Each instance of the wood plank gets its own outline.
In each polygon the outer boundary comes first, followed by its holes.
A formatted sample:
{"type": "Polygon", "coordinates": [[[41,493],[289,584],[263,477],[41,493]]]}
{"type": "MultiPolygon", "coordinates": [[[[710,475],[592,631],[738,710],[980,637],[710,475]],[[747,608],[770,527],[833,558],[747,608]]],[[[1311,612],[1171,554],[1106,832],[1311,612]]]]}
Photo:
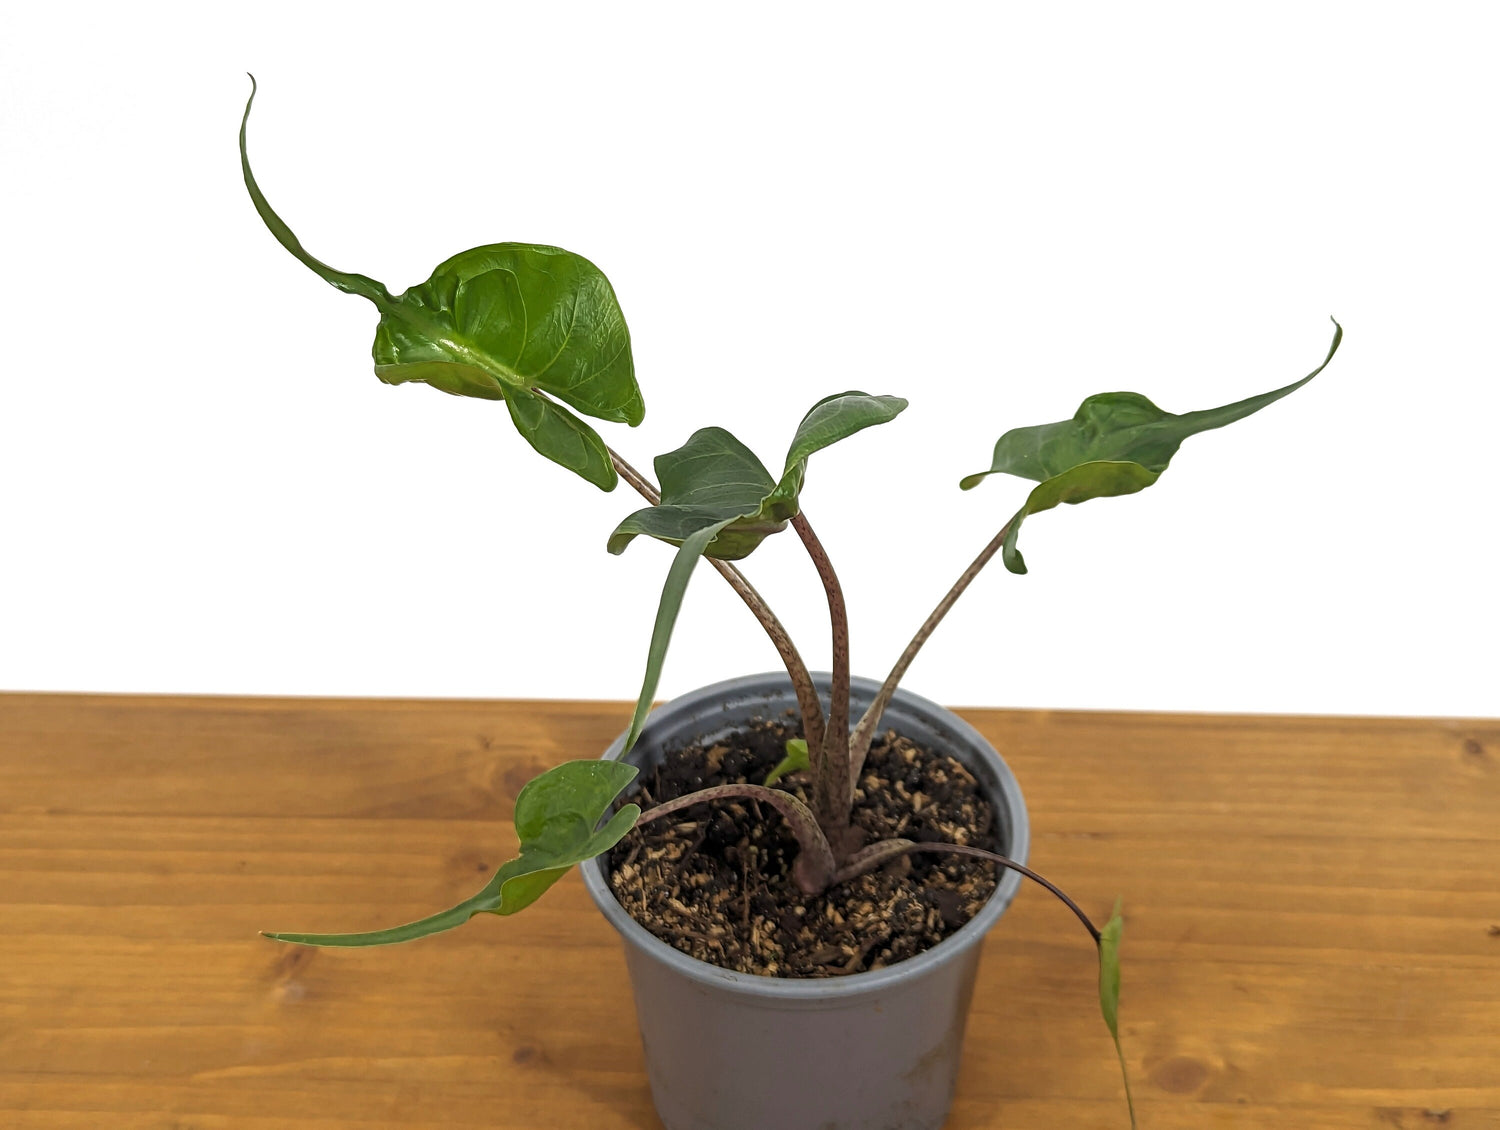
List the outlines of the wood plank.
{"type": "MultiPolygon", "coordinates": [[[[345,952],[286,949],[257,937],[258,928],[363,929],[417,916],[471,893],[515,846],[508,818],[519,785],[557,760],[595,756],[626,721],[625,704],[0,695],[0,1127],[141,1130],[580,1127],[655,1130],[618,942],[572,877],[520,917],[492,919],[401,949],[345,952]]],[[[1034,824],[1033,864],[1100,914],[1122,893],[1127,907],[1122,1027],[1144,1127],[1500,1128],[1500,722],[1242,717],[975,710],[962,712],[1002,750],[1023,784],[1034,824]]],[[[1096,1012],[1089,941],[1045,894],[1027,889],[988,940],[951,1129],[1124,1126],[1114,1054],[1096,1012]]]]}

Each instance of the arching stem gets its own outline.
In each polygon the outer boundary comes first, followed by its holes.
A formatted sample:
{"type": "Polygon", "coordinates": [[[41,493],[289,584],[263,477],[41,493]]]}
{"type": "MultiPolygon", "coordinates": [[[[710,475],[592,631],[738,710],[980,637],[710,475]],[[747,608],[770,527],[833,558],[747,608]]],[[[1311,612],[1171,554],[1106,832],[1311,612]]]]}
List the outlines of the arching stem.
{"type": "Polygon", "coordinates": [[[875,843],[855,854],[837,871],[833,880],[835,884],[842,883],[874,869],[900,856],[917,852],[933,852],[965,855],[983,859],[1005,869],[1013,870],[1044,887],[1066,905],[1087,929],[1097,945],[1101,938],[1101,932],[1072,898],[1050,881],[1023,865],[996,853],[970,846],[937,842],[917,842],[901,839],[892,839],[875,843]]]}
{"type": "Polygon", "coordinates": [[[820,894],[831,884],[836,868],[833,853],[812,811],[797,796],[785,791],[747,783],[715,786],[687,794],[644,811],[637,821],[637,827],[697,804],[726,799],[747,799],[765,803],[775,808],[787,822],[797,839],[799,848],[792,875],[799,889],[809,896],[820,894]]]}
{"type": "Polygon", "coordinates": [[[819,746],[809,742],[810,759],[814,777],[814,808],[825,830],[834,841],[836,854],[842,859],[852,803],[853,779],[850,769],[849,714],[850,677],[849,637],[847,611],[840,583],[827,554],[804,514],[799,513],[790,521],[813,561],[827,596],[832,636],[832,684],[824,740],[819,746]]]}

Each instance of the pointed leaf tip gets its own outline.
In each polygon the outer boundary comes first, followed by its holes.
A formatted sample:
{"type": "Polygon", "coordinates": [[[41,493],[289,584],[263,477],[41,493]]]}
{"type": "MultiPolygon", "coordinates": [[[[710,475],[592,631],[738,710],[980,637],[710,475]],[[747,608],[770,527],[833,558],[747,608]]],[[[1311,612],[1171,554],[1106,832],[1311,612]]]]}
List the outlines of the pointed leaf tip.
{"type": "Polygon", "coordinates": [[[1102,1014],[1115,1046],[1125,1088],[1131,1126],[1134,1130],[1136,1121],[1127,1068],[1119,1035],[1118,1016],[1120,989],[1120,947],[1123,929],[1122,900],[1117,898],[1111,917],[1101,931],[1098,944],[1099,960],[1099,996],[1102,1014]]]}
{"type": "Polygon", "coordinates": [[[1301,388],[1319,374],[1332,359],[1342,341],[1342,328],[1335,318],[1335,333],[1323,362],[1309,374],[1289,385],[1216,408],[1177,414],[1163,411],[1142,394],[1130,392],[1101,393],[1086,398],[1072,418],[1054,423],[1013,429],[1002,435],[995,445],[990,469],[963,477],[958,486],[967,491],[992,474],[1007,473],[1039,483],[1012,521],[1003,561],[1012,572],[1024,572],[1014,540],[1023,518],[1060,504],[1135,493],[1155,483],[1187,437],[1236,422],[1301,388]]]}

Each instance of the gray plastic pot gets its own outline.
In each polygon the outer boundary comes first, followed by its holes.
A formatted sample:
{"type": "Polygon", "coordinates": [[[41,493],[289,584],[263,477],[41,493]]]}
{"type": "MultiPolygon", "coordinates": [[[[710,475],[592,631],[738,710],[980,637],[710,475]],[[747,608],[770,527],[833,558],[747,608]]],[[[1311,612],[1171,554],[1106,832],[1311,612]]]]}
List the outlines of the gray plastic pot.
{"type": "MultiPolygon", "coordinates": [[[[736,973],[691,958],[655,938],[624,911],[607,885],[603,858],[581,866],[588,892],[624,941],[653,1098],[666,1130],[939,1130],[948,1113],[961,1056],[962,1041],[983,939],[1013,899],[1022,878],[1008,869],[980,914],[949,938],[917,957],[877,971],[826,979],[785,979],[736,973]]],[[[689,693],[656,710],[628,760],[646,772],[661,761],[665,749],[718,738],[754,718],[777,717],[796,703],[785,674],[767,674],[730,680],[689,693]]],[[[974,773],[995,809],[1004,855],[1025,863],[1029,845],[1029,822],[1018,785],[1002,759],[977,731],[948,710],[901,690],[886,711],[881,725],[955,757],[974,773]]],[[[871,680],[854,679],[851,711],[857,718],[879,687],[871,680]]],[[[623,735],[604,754],[605,760],[621,758],[623,735]]],[[[830,677],[813,676],[826,702],[830,677]]]]}

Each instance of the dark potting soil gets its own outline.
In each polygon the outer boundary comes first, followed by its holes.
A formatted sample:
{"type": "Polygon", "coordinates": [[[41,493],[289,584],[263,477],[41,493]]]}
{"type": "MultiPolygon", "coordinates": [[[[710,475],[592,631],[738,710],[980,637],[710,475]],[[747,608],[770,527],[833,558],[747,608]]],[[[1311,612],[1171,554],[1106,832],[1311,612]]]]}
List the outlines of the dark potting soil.
{"type": "MultiPolygon", "coordinates": [[[[798,845],[784,821],[772,808],[747,800],[699,804],[630,832],[610,853],[610,886],[624,908],[654,936],[695,958],[739,972],[786,977],[823,977],[875,970],[922,953],[967,923],[996,889],[996,867],[981,860],[952,854],[914,853],[814,897],[803,895],[790,876],[798,845]]],[[[890,838],[958,843],[1000,852],[992,810],[969,771],[951,757],[931,752],[889,730],[872,745],[855,798],[852,821],[867,843],[890,838]]],[[[747,782],[760,784],[784,755],[784,741],[801,732],[786,721],[758,721],[707,749],[697,745],[670,752],[631,798],[644,809],[711,785],[747,782]]],[[[802,771],[776,784],[810,802],[810,775],[802,771]]]]}

